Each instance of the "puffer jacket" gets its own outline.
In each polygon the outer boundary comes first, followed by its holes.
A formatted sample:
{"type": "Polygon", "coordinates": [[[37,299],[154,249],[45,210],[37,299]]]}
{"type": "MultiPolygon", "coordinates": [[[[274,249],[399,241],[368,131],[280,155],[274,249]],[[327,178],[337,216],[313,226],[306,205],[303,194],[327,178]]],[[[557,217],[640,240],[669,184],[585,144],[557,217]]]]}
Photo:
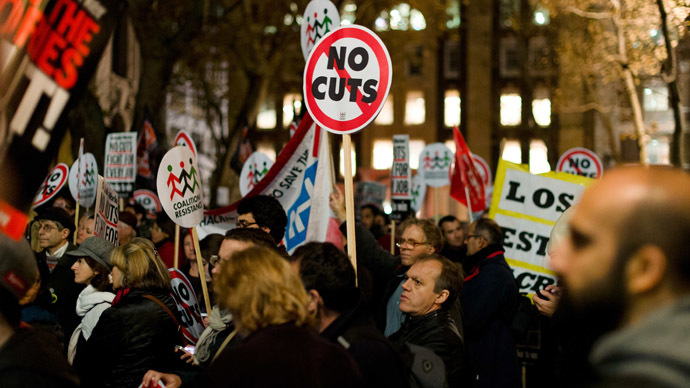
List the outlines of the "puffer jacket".
{"type": "Polygon", "coordinates": [[[111,308],[104,311],[90,337],[81,347],[75,359],[74,366],[79,371],[83,387],[138,387],[147,370],[170,371],[184,367],[174,349],[175,345],[181,344],[181,339],[174,322],[167,312],[154,301],[143,296],[148,294],[155,297],[166,305],[174,315],[177,311],[172,297],[168,291],[160,289],[131,289],[129,293],[118,295],[111,308]]]}
{"type": "Polygon", "coordinates": [[[418,317],[408,316],[400,330],[389,337],[390,341],[401,350],[406,342],[428,348],[438,355],[444,361],[448,383],[450,387],[463,386],[463,382],[467,381],[468,377],[463,340],[450,311],[446,309],[440,309],[418,317]]]}

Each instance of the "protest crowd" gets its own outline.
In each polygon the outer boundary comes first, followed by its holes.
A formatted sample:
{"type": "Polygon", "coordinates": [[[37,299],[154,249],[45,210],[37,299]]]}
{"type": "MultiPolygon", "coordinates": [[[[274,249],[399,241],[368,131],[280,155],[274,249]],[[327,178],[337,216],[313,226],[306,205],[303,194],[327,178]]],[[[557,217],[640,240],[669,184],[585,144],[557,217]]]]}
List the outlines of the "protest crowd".
{"type": "MultiPolygon", "coordinates": [[[[679,171],[626,168],[613,171],[586,190],[580,202],[563,213],[552,231],[548,251],[559,281],[538,291],[526,309],[515,278],[505,259],[505,235],[498,223],[484,216],[468,224],[450,215],[435,222],[410,216],[398,225],[397,256],[375,239],[392,232],[372,221],[356,224],[357,273],[345,252],[331,243],[308,242],[289,255],[282,243],[288,221],[278,200],[264,194],[247,198],[241,202],[236,228],[204,237],[200,243],[203,269],[197,265],[190,235],[185,233],[174,246],[174,226],[163,212],[153,216],[136,205],[128,205],[119,216],[119,246],[93,234],[93,215],[87,213],[74,225],[75,204],[69,196],[60,196],[38,210],[26,231],[26,239],[17,242],[1,237],[0,381],[2,386],[69,387],[230,386],[341,387],[522,387],[529,376],[530,386],[681,387],[690,382],[690,358],[687,351],[690,277],[690,261],[683,246],[690,228],[690,177],[679,171]],[[203,312],[205,328],[194,345],[180,331],[182,319],[171,286],[171,271],[176,248],[180,266],[204,306],[200,275],[204,271],[213,309],[203,312]],[[554,351],[548,354],[547,367],[526,369],[516,350],[522,333],[518,320],[526,315],[542,323],[543,341],[550,341],[554,351]]],[[[330,207],[345,234],[345,197],[338,189],[331,194],[330,207]]]]}

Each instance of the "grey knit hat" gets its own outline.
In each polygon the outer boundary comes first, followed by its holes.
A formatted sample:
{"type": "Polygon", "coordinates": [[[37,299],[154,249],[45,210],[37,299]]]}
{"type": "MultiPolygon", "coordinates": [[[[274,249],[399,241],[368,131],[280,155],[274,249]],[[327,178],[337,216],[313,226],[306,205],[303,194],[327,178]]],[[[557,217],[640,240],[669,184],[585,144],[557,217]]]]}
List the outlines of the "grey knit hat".
{"type": "Polygon", "coordinates": [[[111,268],[110,259],[110,255],[115,246],[107,240],[97,236],[91,236],[84,240],[80,246],[76,249],[65,253],[76,257],[89,257],[107,268],[111,268]]]}

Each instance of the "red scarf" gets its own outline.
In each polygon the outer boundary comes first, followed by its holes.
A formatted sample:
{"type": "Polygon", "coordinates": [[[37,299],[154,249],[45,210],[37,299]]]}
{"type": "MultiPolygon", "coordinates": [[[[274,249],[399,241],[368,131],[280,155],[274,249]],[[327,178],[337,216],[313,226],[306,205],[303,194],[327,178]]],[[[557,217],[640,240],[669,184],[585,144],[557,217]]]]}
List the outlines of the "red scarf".
{"type": "Polygon", "coordinates": [[[111,305],[114,306],[120,302],[122,297],[123,297],[129,294],[131,290],[130,288],[122,288],[124,289],[119,289],[116,293],[116,295],[114,299],[113,300],[111,305]]]}

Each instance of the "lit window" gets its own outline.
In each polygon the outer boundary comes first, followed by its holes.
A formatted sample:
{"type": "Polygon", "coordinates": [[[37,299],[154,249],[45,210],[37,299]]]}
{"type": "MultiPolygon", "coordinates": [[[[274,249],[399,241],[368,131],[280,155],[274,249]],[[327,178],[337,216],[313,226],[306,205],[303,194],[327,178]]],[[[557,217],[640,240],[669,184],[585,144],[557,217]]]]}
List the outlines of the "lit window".
{"type": "Polygon", "coordinates": [[[666,89],[664,89],[653,87],[644,87],[643,97],[644,111],[668,111],[668,97],[666,89]]]}
{"type": "Polygon", "coordinates": [[[407,94],[405,109],[405,114],[404,123],[407,125],[423,124],[425,121],[425,102],[424,95],[422,91],[408,91],[407,94]]]}
{"type": "Polygon", "coordinates": [[[340,15],[341,25],[349,25],[354,24],[356,18],[355,14],[357,10],[357,5],[353,1],[349,0],[344,2],[340,15]]]}
{"type": "Polygon", "coordinates": [[[274,161],[276,160],[276,151],[272,144],[267,142],[262,142],[257,145],[257,151],[262,153],[265,155],[270,159],[274,161]]]}
{"type": "Polygon", "coordinates": [[[548,25],[550,22],[550,18],[548,10],[540,6],[538,6],[535,11],[534,14],[534,18],[533,20],[536,25],[545,26],[543,25],[548,25]]]}
{"type": "Polygon", "coordinates": [[[500,117],[501,125],[508,126],[513,126],[521,124],[521,114],[522,104],[521,95],[514,93],[509,94],[502,94],[500,98],[500,117]]]}
{"type": "Polygon", "coordinates": [[[288,127],[293,119],[295,113],[299,113],[301,109],[302,100],[301,94],[293,93],[284,95],[282,111],[283,111],[283,125],[288,127]]]}
{"type": "Polygon", "coordinates": [[[520,142],[516,140],[504,140],[503,145],[503,149],[501,155],[502,159],[510,162],[520,164],[522,161],[522,152],[520,142]]]}
{"type": "Polygon", "coordinates": [[[532,102],[532,109],[534,118],[537,124],[545,127],[551,125],[551,101],[547,97],[542,99],[534,99],[532,102]]]}
{"type": "Polygon", "coordinates": [[[258,129],[272,129],[276,128],[277,120],[275,108],[271,99],[267,99],[261,106],[258,113],[257,120],[256,124],[258,129]]]}
{"type": "Polygon", "coordinates": [[[411,28],[416,31],[420,31],[426,29],[426,21],[424,15],[419,10],[410,8],[410,5],[406,3],[401,3],[394,7],[388,11],[382,11],[375,20],[374,29],[378,31],[398,30],[405,31],[411,28]]]}
{"type": "Polygon", "coordinates": [[[447,18],[446,23],[446,27],[449,29],[454,29],[459,27],[461,23],[460,5],[458,0],[449,0],[446,9],[446,14],[447,18]]]}
{"type": "Polygon", "coordinates": [[[391,169],[393,160],[393,155],[392,140],[375,140],[373,147],[373,168],[378,170],[391,169]]]}
{"type": "Polygon", "coordinates": [[[548,150],[543,140],[532,140],[530,143],[529,162],[530,172],[534,174],[539,174],[551,171],[550,165],[548,161],[548,150]]]}
{"type": "Polygon", "coordinates": [[[423,140],[410,140],[409,145],[410,153],[409,164],[411,169],[417,169],[419,162],[419,158],[426,144],[423,140]]]}
{"type": "MultiPolygon", "coordinates": [[[[342,144],[341,143],[340,152],[340,158],[339,169],[340,175],[344,177],[345,176],[344,171],[344,163],[345,165],[344,157],[344,149],[342,144]]],[[[354,177],[356,174],[356,165],[357,167],[356,158],[356,153],[354,150],[354,146],[351,150],[351,159],[352,167],[351,165],[352,176],[354,177]]],[[[392,150],[391,153],[392,155],[392,150]]]]}
{"type": "Polygon", "coordinates": [[[460,123],[461,106],[461,102],[460,95],[458,90],[448,90],[445,92],[444,109],[444,120],[445,126],[449,127],[458,126],[460,123]]]}
{"type": "Polygon", "coordinates": [[[393,124],[394,120],[394,112],[393,99],[393,95],[389,94],[381,110],[375,120],[374,123],[378,125],[389,125],[393,124]]]}
{"type": "Polygon", "coordinates": [[[655,165],[662,164],[670,165],[670,151],[669,142],[667,138],[653,138],[646,144],[647,154],[647,163],[655,165]]]}

